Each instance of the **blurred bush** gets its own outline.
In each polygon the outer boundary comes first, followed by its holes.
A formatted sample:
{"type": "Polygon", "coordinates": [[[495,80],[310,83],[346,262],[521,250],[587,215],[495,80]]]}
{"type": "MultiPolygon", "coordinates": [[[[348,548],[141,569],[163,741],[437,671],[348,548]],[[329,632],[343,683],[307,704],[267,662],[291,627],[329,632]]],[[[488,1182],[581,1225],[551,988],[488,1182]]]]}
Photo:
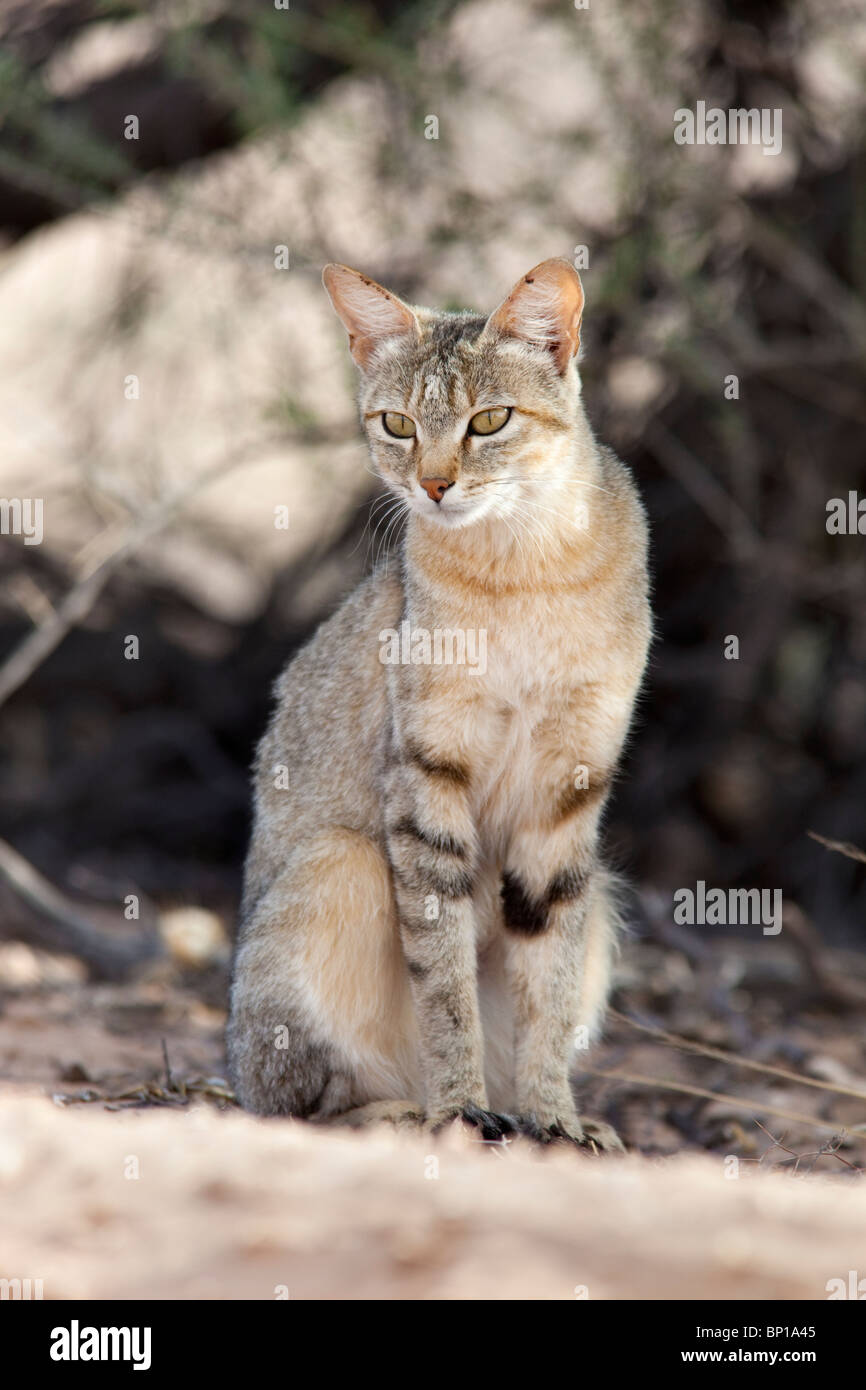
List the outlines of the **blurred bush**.
{"type": "Polygon", "coordinates": [[[628,0],[578,10],[562,3],[473,0],[458,5],[234,5],[0,4],[0,226],[0,488],[5,496],[45,497],[46,542],[32,549],[3,538],[0,638],[6,654],[46,621],[72,585],[133,536],[136,548],[109,574],[83,619],[7,701],[0,724],[0,834],[63,883],[135,883],[154,899],[232,908],[246,833],[248,760],[267,713],[270,681],[293,648],[368,565],[385,539],[365,540],[374,488],[357,435],[348,356],[317,281],[325,260],[347,260],[420,302],[491,308],[520,273],[547,254],[588,255],[585,392],[593,423],[633,466],[652,516],[659,639],[613,816],[615,854],[640,884],[639,914],[691,881],[781,888],[829,936],[854,940],[862,930],[866,878],[858,862],[828,853],[805,832],[866,843],[866,631],[862,537],[827,534],[826,502],[865,487],[866,12],[841,0],[750,4],[628,0]],[[697,103],[782,110],[783,151],[771,158],[754,146],[677,146],[673,113],[697,103]],[[140,637],[140,660],[122,658],[128,633],[140,637]],[[139,115],[140,140],[122,138],[128,114],[139,115]],[[276,507],[290,508],[289,531],[274,527],[276,507]],[[289,272],[274,267],[277,246],[289,248],[289,272]],[[739,661],[724,659],[728,636],[739,637],[739,661]]]}

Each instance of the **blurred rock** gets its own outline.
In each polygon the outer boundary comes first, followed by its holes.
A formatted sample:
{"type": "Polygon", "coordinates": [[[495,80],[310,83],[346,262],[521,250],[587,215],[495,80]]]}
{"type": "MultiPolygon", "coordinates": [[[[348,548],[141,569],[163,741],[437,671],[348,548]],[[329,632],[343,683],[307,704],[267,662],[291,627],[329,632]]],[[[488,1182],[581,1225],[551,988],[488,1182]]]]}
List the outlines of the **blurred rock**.
{"type": "Polygon", "coordinates": [[[180,965],[199,970],[216,962],[226,961],[230,953],[230,943],[222,922],[216,914],[201,907],[179,907],[164,911],[160,914],[159,923],[160,934],[171,955],[180,965]]]}

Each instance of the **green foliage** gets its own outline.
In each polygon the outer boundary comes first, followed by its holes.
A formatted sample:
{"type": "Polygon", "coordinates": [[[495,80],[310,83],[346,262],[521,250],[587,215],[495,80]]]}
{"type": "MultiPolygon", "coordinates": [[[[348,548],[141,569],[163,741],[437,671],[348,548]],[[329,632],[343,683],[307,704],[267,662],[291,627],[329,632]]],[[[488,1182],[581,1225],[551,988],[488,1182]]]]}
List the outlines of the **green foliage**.
{"type": "MultiPolygon", "coordinates": [[[[294,122],[304,100],[335,76],[352,71],[375,73],[408,94],[419,92],[418,42],[455,6],[456,0],[440,0],[433,4],[389,2],[375,7],[361,0],[331,0],[322,5],[293,0],[289,11],[251,0],[222,4],[155,5],[148,0],[99,0],[68,33],[64,42],[73,41],[97,24],[142,21],[153,29],[157,61],[167,77],[182,77],[199,89],[210,108],[224,118],[227,142],[294,122]]],[[[61,205],[76,206],[117,189],[136,175],[137,146],[99,135],[82,116],[73,116],[45,85],[40,64],[28,67],[12,52],[0,52],[0,169],[23,185],[46,193],[61,205]]]]}
{"type": "Polygon", "coordinates": [[[95,136],[83,121],[65,113],[62,117],[55,112],[51,95],[46,89],[40,74],[28,69],[10,52],[0,52],[0,128],[3,138],[0,166],[23,174],[27,183],[42,186],[47,193],[54,192],[61,203],[78,202],[104,194],[131,174],[132,168],[121,149],[95,136]]]}

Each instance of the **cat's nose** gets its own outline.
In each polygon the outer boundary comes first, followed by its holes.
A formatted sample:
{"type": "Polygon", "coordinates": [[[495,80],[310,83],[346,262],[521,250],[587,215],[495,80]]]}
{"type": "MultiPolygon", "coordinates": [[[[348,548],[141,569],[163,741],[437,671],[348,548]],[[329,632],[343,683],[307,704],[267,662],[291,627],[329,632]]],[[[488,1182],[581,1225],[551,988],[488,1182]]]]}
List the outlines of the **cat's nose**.
{"type": "Polygon", "coordinates": [[[432,478],[420,478],[420,486],[425,489],[429,498],[437,503],[441,502],[442,498],[447,490],[454,484],[449,479],[432,477],[432,478]]]}

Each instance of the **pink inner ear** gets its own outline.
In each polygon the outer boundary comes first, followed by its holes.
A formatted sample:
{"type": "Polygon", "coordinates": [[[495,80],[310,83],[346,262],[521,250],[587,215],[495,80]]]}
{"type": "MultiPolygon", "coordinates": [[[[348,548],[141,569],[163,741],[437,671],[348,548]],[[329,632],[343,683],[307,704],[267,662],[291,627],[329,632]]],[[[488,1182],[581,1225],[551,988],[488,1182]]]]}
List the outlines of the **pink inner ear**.
{"type": "Polygon", "coordinates": [[[558,369],[562,372],[580,347],[580,325],[584,299],[580,278],[569,263],[563,260],[550,260],[542,263],[529,272],[514,288],[511,293],[491,318],[490,323],[501,332],[548,349],[555,357],[558,369]]]}
{"type": "Polygon", "coordinates": [[[418,330],[417,320],[411,309],[376,282],[345,266],[329,265],[323,272],[323,281],[334,308],[347,330],[351,354],[359,365],[366,366],[377,346],[387,338],[418,330]]]}

